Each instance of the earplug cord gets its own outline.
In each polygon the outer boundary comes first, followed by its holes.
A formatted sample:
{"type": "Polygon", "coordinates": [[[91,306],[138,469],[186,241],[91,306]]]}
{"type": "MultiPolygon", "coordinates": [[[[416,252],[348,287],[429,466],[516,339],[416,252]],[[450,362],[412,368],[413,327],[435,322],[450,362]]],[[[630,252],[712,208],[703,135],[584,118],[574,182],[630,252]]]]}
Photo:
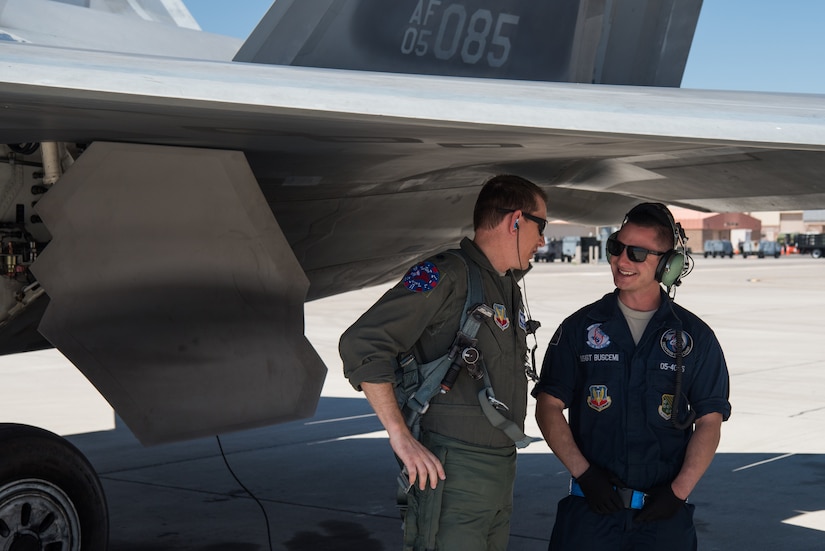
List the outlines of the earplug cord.
{"type": "MultiPolygon", "coordinates": [[[[540,322],[533,320],[530,311],[528,300],[526,277],[522,277],[521,281],[524,307],[526,316],[526,330],[527,334],[532,336],[534,343],[530,351],[531,359],[531,363],[525,362],[525,372],[528,377],[535,382],[539,379],[536,367],[536,353],[538,346],[536,334],[536,330],[540,327],[540,322]]],[[[527,273],[521,262],[520,249],[520,234],[517,221],[515,227],[517,231],[516,251],[519,264],[519,270],[523,273],[527,273]]]]}

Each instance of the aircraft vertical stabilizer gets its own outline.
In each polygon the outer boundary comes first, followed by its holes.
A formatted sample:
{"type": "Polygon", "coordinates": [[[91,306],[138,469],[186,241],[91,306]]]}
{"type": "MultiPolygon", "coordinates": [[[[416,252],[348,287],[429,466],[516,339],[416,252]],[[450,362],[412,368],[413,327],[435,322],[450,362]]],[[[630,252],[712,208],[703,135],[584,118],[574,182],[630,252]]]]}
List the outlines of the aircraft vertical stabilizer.
{"type": "Polygon", "coordinates": [[[273,5],[235,57],[236,61],[373,71],[583,83],[645,85],[679,87],[703,0],[571,0],[560,2],[538,2],[534,0],[393,0],[320,0],[313,2],[280,0],[273,5]]]}

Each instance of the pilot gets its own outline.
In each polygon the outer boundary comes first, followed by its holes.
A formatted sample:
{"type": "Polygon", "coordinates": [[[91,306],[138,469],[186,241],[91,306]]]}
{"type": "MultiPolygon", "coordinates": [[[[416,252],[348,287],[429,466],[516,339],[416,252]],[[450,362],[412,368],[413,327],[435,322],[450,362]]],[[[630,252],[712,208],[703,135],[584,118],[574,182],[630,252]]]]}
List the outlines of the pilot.
{"type": "Polygon", "coordinates": [[[404,550],[446,549],[505,550],[508,544],[516,464],[516,448],[511,436],[491,424],[481,407],[479,393],[483,383],[462,369],[449,392],[437,394],[420,420],[420,440],[409,430],[394,393],[398,358],[412,349],[418,363],[430,362],[448,352],[456,337],[468,293],[468,264],[476,265],[481,278],[484,301],[494,314],[481,324],[475,337],[498,402],[507,406],[500,413],[522,432],[526,413],[528,385],[525,370],[528,322],[518,282],[538,247],[544,244],[543,232],[546,224],[546,196],[538,186],[518,176],[501,175],[491,178],[480,191],[474,210],[474,237],[460,242],[461,257],[446,251],[412,267],[404,278],[384,295],[343,334],[339,344],[345,375],[356,389],[362,390],[388,433],[391,448],[408,473],[410,487],[404,525],[404,550]]]}
{"type": "Polygon", "coordinates": [[[690,268],[683,231],[663,204],[645,202],[631,209],[619,231],[608,239],[606,247],[616,290],[564,319],[550,342],[533,395],[537,398],[536,418],[547,443],[572,476],[568,495],[559,502],[549,550],[578,550],[586,548],[696,550],[697,540],[693,519],[694,505],[687,499],[713,459],[720,439],[721,425],[730,415],[728,372],[721,347],[712,330],[695,315],[672,302],[673,289],[690,268]],[[568,408],[569,422],[562,413],[568,408]]]}

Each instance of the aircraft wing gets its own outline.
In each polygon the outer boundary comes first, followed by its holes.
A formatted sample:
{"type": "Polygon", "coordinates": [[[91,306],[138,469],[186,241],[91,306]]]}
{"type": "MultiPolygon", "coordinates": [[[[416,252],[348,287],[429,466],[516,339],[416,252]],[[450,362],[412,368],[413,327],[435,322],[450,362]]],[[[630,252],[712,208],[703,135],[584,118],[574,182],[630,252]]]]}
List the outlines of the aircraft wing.
{"type": "Polygon", "coordinates": [[[621,86],[445,76],[175,58],[42,47],[29,44],[0,44],[0,143],[11,144],[4,169],[9,226],[2,248],[9,251],[0,348],[6,353],[47,345],[32,336],[35,327],[94,383],[144,443],[169,441],[280,421],[312,414],[326,369],[303,335],[302,302],[395,279],[415,260],[452,245],[471,232],[472,207],[479,187],[491,174],[515,173],[533,180],[549,193],[548,216],[593,224],[618,224],[631,205],[645,199],[716,212],[825,208],[825,96],[702,91],[650,86],[621,86]],[[39,283],[50,298],[35,298],[39,283]]]}

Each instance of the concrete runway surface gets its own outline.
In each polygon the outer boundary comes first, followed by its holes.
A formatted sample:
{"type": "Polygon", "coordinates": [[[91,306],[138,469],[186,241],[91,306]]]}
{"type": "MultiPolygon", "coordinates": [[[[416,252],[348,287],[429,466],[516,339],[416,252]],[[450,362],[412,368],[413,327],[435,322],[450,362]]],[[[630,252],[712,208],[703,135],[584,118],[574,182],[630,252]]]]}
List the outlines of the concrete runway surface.
{"type": "MultiPolygon", "coordinates": [[[[84,378],[54,350],[1,358],[0,419],[34,424],[65,435],[86,454],[101,476],[107,495],[111,520],[110,550],[117,551],[158,550],[251,551],[272,549],[287,550],[390,550],[400,548],[400,523],[394,505],[396,466],[384,433],[366,401],[343,379],[336,345],[341,332],[387,289],[386,285],[307,304],[306,333],[330,368],[316,415],[311,419],[221,436],[221,442],[234,472],[260,501],[268,516],[270,535],[261,509],[242,489],[227,470],[214,437],[144,449],[84,378]]],[[[708,322],[721,340],[731,374],[733,416],[723,426],[722,443],[709,471],[692,494],[701,550],[761,549],[808,550],[825,549],[825,372],[822,368],[825,297],[825,260],[802,256],[776,258],[695,259],[695,270],[678,290],[676,300],[708,322]]],[[[511,551],[546,550],[557,503],[565,494],[569,475],[543,442],[537,442],[519,456],[510,547],[511,551]]],[[[526,280],[526,297],[534,318],[540,320],[538,362],[561,319],[613,289],[607,264],[537,264],[526,280]]],[[[527,434],[540,435],[529,411],[527,434]]]]}

